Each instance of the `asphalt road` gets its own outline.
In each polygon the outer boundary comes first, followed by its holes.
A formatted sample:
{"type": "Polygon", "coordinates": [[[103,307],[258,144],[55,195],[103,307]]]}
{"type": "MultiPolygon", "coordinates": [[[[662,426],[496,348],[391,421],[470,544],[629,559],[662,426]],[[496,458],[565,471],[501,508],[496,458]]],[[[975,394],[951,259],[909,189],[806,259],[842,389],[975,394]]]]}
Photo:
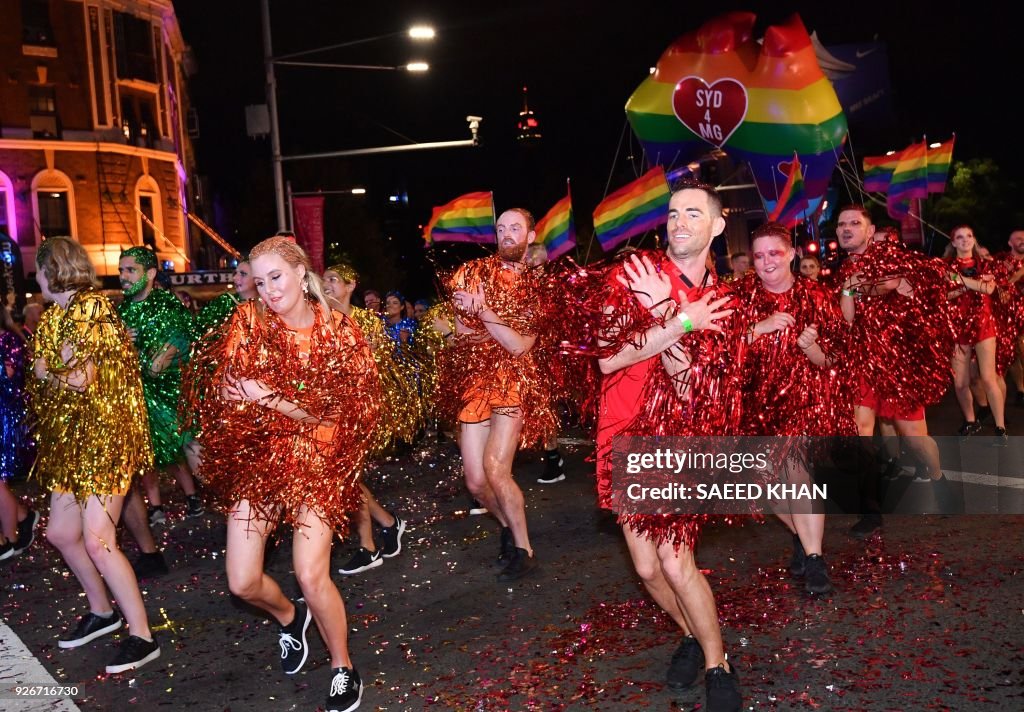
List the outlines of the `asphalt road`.
{"type": "MultiPolygon", "coordinates": [[[[496,584],[497,524],[488,516],[469,516],[454,444],[426,444],[381,464],[368,478],[380,501],[410,521],[402,555],[357,576],[334,575],[347,604],[352,656],[366,686],[362,709],[696,710],[704,703],[702,686],[676,697],[662,680],[679,635],[640,587],[613,517],[595,508],[590,445],[565,444],[568,480],[554,485],[538,485],[539,453],[520,453],[515,469],[526,496],[531,537],[542,567],[538,574],[513,584],[496,584]]],[[[880,535],[863,542],[846,536],[855,514],[829,517],[824,548],[838,591],[825,598],[810,598],[786,574],[791,538],[775,519],[707,528],[698,555],[717,597],[727,650],[740,675],[747,710],[1024,710],[1024,515],[991,513],[950,516],[896,515],[887,517],[880,535]]],[[[313,710],[322,705],[331,678],[326,651],[315,632],[307,668],[293,678],[281,675],[276,624],[228,594],[223,564],[225,537],[222,516],[210,512],[197,522],[183,520],[184,499],[168,485],[169,523],[156,531],[173,571],[143,584],[146,606],[163,649],[161,658],[134,674],[107,676],[100,671],[113,653],[119,636],[108,636],[76,650],[60,650],[56,640],[88,607],[72,574],[42,536],[17,560],[0,563],[0,616],[57,682],[82,685],[75,702],[82,710],[313,710]]],[[[296,595],[287,536],[267,567],[287,592],[296,595]]],[[[932,432],[952,434],[961,420],[950,398],[929,413],[932,432]]],[[[1024,409],[1010,408],[1010,433],[1017,436],[1002,458],[1024,462],[1024,409]]],[[[988,502],[992,484],[967,484],[967,502],[988,502]]],[[[337,542],[331,569],[346,562],[356,544],[337,542]]],[[[914,493],[929,485],[900,479],[899,492],[914,493]]],[[[28,709],[19,702],[0,698],[0,710],[28,709]]],[[[0,665],[0,681],[11,681],[6,662],[0,665]]],[[[124,549],[134,559],[134,546],[126,535],[124,549]]]]}

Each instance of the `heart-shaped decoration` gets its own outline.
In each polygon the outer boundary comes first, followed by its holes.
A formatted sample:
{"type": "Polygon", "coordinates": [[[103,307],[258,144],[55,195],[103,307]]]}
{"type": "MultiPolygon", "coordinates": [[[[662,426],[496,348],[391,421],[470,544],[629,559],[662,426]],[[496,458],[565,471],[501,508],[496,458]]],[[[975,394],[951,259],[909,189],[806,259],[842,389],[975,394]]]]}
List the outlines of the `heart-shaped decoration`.
{"type": "Polygon", "coordinates": [[[793,161],[782,161],[777,164],[777,168],[784,177],[788,178],[792,169],[793,161]]]}
{"type": "Polygon", "coordinates": [[[745,118],[748,105],[748,96],[744,85],[732,78],[720,79],[709,85],[702,77],[688,76],[680,80],[674,90],[672,98],[673,111],[681,123],[700,138],[720,148],[726,143],[745,118]]]}

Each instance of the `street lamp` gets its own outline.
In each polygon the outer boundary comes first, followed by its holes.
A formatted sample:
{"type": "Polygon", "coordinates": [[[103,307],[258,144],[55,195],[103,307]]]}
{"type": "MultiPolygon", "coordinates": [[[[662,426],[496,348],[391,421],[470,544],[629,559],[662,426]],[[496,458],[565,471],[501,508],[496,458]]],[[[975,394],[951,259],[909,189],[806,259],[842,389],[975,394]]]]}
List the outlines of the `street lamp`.
{"type": "MultiPolygon", "coordinates": [[[[286,221],[285,190],[282,161],[276,90],[275,64],[298,66],[312,66],[332,68],[359,69],[381,69],[398,70],[404,67],[390,67],[370,65],[359,65],[286,61],[297,57],[373,41],[397,35],[403,33],[394,33],[340,43],[335,45],[297,52],[275,58],[272,49],[272,37],[270,21],[269,0],[261,0],[261,16],[264,45],[264,56],[266,76],[266,90],[270,128],[272,157],[277,218],[279,231],[287,229],[286,221]]],[[[433,39],[436,33],[432,27],[420,25],[408,29],[408,36],[412,39],[420,41],[433,39]]],[[[411,62],[403,68],[411,73],[421,73],[427,71],[429,67],[425,62],[411,62]]]]}

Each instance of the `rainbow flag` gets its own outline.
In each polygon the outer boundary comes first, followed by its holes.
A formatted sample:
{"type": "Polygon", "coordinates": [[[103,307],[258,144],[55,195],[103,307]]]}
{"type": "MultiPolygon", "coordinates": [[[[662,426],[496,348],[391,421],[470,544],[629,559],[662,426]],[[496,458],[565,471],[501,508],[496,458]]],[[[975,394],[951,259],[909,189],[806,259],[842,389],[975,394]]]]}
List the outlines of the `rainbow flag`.
{"type": "Polygon", "coordinates": [[[627,238],[653,229],[667,221],[667,209],[670,193],[663,168],[659,165],[654,168],[638,179],[606,197],[595,209],[593,214],[595,234],[604,251],[609,251],[627,238]]]}
{"type": "Polygon", "coordinates": [[[920,143],[913,144],[902,151],[892,176],[887,196],[887,209],[891,218],[900,219],[909,214],[910,199],[927,197],[928,191],[927,144],[923,139],[920,143]]]}
{"type": "Polygon", "coordinates": [[[492,243],[496,241],[493,201],[492,193],[488,191],[465,194],[442,206],[433,208],[431,219],[423,230],[424,245],[429,247],[434,241],[486,243],[492,243]]]}
{"type": "Polygon", "coordinates": [[[863,189],[869,192],[886,192],[889,188],[890,181],[901,156],[901,152],[894,152],[892,155],[865,157],[863,161],[864,176],[863,189]]]}
{"type": "Polygon", "coordinates": [[[547,251],[549,261],[556,259],[576,246],[576,238],[570,191],[567,196],[557,202],[536,225],[537,242],[544,245],[547,251]]]}
{"type": "Polygon", "coordinates": [[[935,148],[929,148],[927,152],[927,187],[928,193],[941,193],[945,191],[947,178],[952,160],[953,149],[955,138],[955,134],[951,139],[935,148]]]}
{"type": "Polygon", "coordinates": [[[798,155],[794,154],[788,177],[782,192],[769,215],[767,220],[782,223],[788,227],[792,227],[799,223],[802,217],[807,212],[808,205],[803,175],[798,155]]]}

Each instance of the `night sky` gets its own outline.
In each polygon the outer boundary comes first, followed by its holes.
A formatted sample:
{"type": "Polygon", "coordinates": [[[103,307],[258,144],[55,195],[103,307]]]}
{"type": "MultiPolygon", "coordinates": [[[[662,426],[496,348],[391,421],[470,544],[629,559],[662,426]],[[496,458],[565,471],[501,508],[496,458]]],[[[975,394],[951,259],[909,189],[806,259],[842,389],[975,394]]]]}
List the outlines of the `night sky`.
{"type": "MultiPolygon", "coordinates": [[[[642,169],[640,154],[625,123],[624,103],[663,51],[677,37],[730,8],[757,12],[757,35],[795,11],[826,46],[880,40],[888,44],[895,115],[890,123],[851,129],[850,139],[858,157],[900,148],[924,134],[937,141],[957,132],[956,159],[992,156],[1009,176],[1021,177],[1024,152],[1016,140],[1012,68],[1020,65],[1019,42],[1010,36],[1010,24],[992,11],[957,17],[925,2],[889,3],[883,13],[876,4],[796,3],[748,3],[734,7],[641,1],[612,5],[572,0],[525,2],[499,9],[494,3],[414,2],[362,3],[270,0],[276,55],[401,31],[417,21],[430,22],[439,34],[431,44],[415,44],[402,35],[305,58],[331,62],[395,65],[422,58],[432,66],[428,74],[279,67],[278,76],[283,152],[289,154],[396,144],[469,138],[465,115],[482,115],[483,147],[285,164],[295,191],[366,186],[366,198],[328,198],[327,241],[355,241],[350,228],[392,241],[403,261],[400,279],[416,274],[417,225],[427,222],[431,208],[469,190],[494,190],[497,209],[523,203],[539,215],[564,194],[566,177],[572,177],[576,213],[591,211],[606,191],[626,183],[642,169]],[[514,132],[525,84],[544,135],[538,146],[517,145],[514,132]],[[390,208],[386,196],[403,191],[408,195],[408,208],[390,208]]],[[[246,137],[244,106],[264,102],[260,4],[176,0],[175,5],[186,42],[191,46],[199,69],[189,84],[202,132],[196,143],[200,166],[216,196],[214,223],[242,249],[275,230],[268,140],[246,137]]]]}

